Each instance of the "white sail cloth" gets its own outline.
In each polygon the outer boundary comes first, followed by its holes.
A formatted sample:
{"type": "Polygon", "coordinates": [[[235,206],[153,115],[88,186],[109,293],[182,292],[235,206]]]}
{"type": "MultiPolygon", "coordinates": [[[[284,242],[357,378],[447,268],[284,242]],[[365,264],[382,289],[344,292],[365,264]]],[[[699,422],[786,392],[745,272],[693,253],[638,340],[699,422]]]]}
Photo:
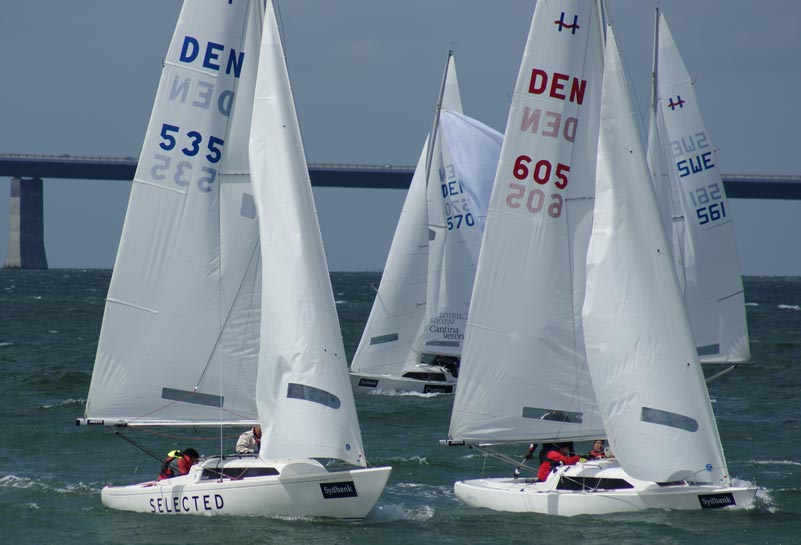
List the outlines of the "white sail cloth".
{"type": "Polygon", "coordinates": [[[675,277],[669,246],[663,230],[625,79],[613,33],[608,27],[598,157],[596,197],[592,234],[587,257],[587,287],[583,310],[584,330],[589,367],[608,438],[623,469],[635,478],[659,482],[682,480],[719,483],[727,479],[727,471],[712,410],[689,324],[675,277]]]}
{"type": "Polygon", "coordinates": [[[263,458],[334,458],[365,467],[366,462],[328,270],[323,248],[301,137],[272,2],[268,2],[261,44],[250,140],[250,164],[260,223],[262,258],[262,322],[256,400],[264,437],[260,454],[263,458]]]}
{"type": "Polygon", "coordinates": [[[485,227],[470,309],[459,379],[449,433],[451,439],[485,443],[556,439],[571,440],[605,435],[585,359],[581,321],[584,286],[586,249],[590,234],[602,71],[602,40],[597,4],[594,0],[542,1],[537,3],[514,92],[485,227]]]}
{"type": "Polygon", "coordinates": [[[672,193],[673,198],[662,199],[662,206],[675,218],[672,230],[673,250],[676,255],[677,271],[698,352],[702,362],[742,362],[750,360],[750,354],[742,280],[735,242],[732,212],[727,200],[714,148],[702,118],[692,82],[664,17],[658,12],[655,60],[655,85],[649,144],[657,184],[669,184],[670,188],[658,189],[658,193],[672,193]]]}
{"type": "Polygon", "coordinates": [[[439,128],[433,151],[434,157],[428,179],[429,221],[432,239],[429,243],[429,277],[426,304],[425,348],[430,353],[460,357],[485,220],[502,141],[502,135],[488,126],[457,111],[443,108],[439,114],[439,128]]]}
{"type": "Polygon", "coordinates": [[[261,2],[238,2],[234,5],[186,0],[168,51],[134,180],[106,304],[86,410],[87,420],[141,424],[190,423],[198,425],[225,422],[247,424],[257,420],[254,396],[259,337],[260,291],[257,217],[249,178],[247,145],[262,23],[261,2]]]}
{"type": "Polygon", "coordinates": [[[351,367],[353,372],[398,375],[421,362],[422,353],[460,355],[461,344],[481,240],[481,235],[502,138],[500,133],[461,113],[461,105],[453,55],[449,53],[443,83],[441,103],[434,124],[435,144],[430,147],[428,139],[418,162],[395,233],[375,301],[351,367]]]}

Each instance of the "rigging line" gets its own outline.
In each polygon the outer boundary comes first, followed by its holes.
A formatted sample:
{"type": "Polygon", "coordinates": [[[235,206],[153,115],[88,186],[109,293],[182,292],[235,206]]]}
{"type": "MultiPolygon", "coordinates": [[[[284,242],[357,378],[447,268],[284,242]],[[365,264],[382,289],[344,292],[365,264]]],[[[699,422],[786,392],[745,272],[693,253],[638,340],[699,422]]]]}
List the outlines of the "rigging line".
{"type": "MultiPolygon", "coordinates": [[[[245,281],[246,274],[243,274],[240,280],[239,285],[226,314],[224,320],[220,319],[222,323],[210,355],[199,377],[196,382],[196,387],[200,384],[209,368],[212,361],[214,352],[219,348],[221,341],[223,332],[226,328],[232,316],[236,301],[242,291],[245,281]]],[[[254,256],[260,248],[259,241],[258,237],[256,243],[251,251],[251,255],[249,263],[252,263],[254,256]]],[[[220,287],[220,292],[222,291],[220,287]]]]}

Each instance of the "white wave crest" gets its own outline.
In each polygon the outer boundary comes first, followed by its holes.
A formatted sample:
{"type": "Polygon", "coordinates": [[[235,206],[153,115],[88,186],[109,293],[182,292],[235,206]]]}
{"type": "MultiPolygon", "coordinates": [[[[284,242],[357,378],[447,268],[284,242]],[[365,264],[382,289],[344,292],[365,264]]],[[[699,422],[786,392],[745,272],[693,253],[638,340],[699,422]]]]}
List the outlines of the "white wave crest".
{"type": "Polygon", "coordinates": [[[416,456],[412,456],[410,457],[389,457],[386,462],[389,463],[405,464],[408,463],[415,463],[419,465],[430,465],[426,457],[416,456]]]}
{"type": "Polygon", "coordinates": [[[82,405],[86,403],[86,398],[71,398],[69,399],[63,400],[57,403],[42,405],[41,404],[40,408],[45,409],[49,409],[59,407],[78,405],[82,405]]]}
{"type": "Polygon", "coordinates": [[[752,302],[749,302],[745,303],[745,306],[749,306],[758,307],[759,305],[758,303],[752,302]]]}
{"type": "Polygon", "coordinates": [[[11,346],[13,346],[13,343],[11,342],[0,342],[0,347],[11,346]]]}
{"type": "Polygon", "coordinates": [[[755,465],[785,465],[790,466],[801,467],[801,462],[792,460],[748,460],[747,463],[755,465]]]}
{"type": "Polygon", "coordinates": [[[400,520],[423,521],[431,520],[434,516],[435,512],[434,508],[428,505],[423,505],[415,508],[409,507],[402,503],[398,504],[388,504],[376,506],[370,513],[364,522],[391,522],[400,520]]]}
{"type": "Polygon", "coordinates": [[[439,501],[443,498],[450,499],[454,497],[453,492],[453,487],[451,484],[443,485],[434,485],[411,482],[405,483],[397,483],[389,487],[391,492],[399,496],[412,497],[416,499],[429,499],[433,501],[439,501]]]}
{"type": "Polygon", "coordinates": [[[63,494],[84,493],[96,493],[101,487],[100,483],[89,484],[80,482],[78,483],[64,483],[52,482],[43,478],[35,479],[13,475],[7,475],[0,478],[0,490],[5,489],[23,489],[38,490],[63,494]]]}
{"type": "Polygon", "coordinates": [[[779,304],[778,307],[779,309],[788,310],[801,311],[801,306],[797,305],[791,305],[779,304]]]}

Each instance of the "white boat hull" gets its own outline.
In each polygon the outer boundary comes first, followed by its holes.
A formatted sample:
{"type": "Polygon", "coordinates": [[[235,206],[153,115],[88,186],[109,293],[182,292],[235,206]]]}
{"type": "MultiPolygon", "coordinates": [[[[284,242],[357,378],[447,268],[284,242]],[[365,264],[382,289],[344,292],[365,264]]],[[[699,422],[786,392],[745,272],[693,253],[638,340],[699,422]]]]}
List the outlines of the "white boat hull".
{"type": "Polygon", "coordinates": [[[435,365],[419,364],[405,371],[403,375],[375,374],[350,371],[350,377],[354,391],[363,393],[376,392],[410,392],[428,394],[455,394],[457,380],[448,369],[435,365]],[[419,377],[435,377],[427,380],[419,377]]]}
{"type": "Polygon", "coordinates": [[[753,487],[738,487],[680,483],[663,484],[641,481],[628,476],[615,461],[593,462],[571,466],[563,466],[549,476],[545,482],[527,479],[497,478],[468,480],[456,482],[454,488],[456,496],[464,503],[470,506],[509,512],[527,512],[563,516],[573,516],[585,514],[603,514],[658,509],[694,510],[727,507],[745,508],[752,504],[757,489],[753,487]],[[595,479],[601,479],[611,486],[619,486],[621,479],[632,486],[629,488],[603,489],[595,479]],[[565,489],[565,483],[573,483],[578,488],[582,488],[580,483],[598,487],[584,490],[565,489]]]}
{"type": "Polygon", "coordinates": [[[383,490],[391,471],[389,467],[353,469],[329,472],[315,460],[285,460],[266,463],[253,456],[234,456],[223,459],[213,458],[194,466],[188,475],[160,481],[153,481],[127,486],[110,486],[103,489],[101,495],[103,504],[110,508],[128,511],[173,515],[193,514],[198,515],[272,515],[362,520],[372,508],[383,490]],[[262,475],[274,469],[277,475],[262,475]],[[226,474],[221,479],[219,470],[226,474]]]}
{"type": "Polygon", "coordinates": [[[393,391],[400,392],[433,393],[450,394],[455,393],[456,387],[456,381],[428,381],[395,376],[391,375],[376,375],[356,373],[351,373],[351,380],[354,391],[367,392],[382,392],[393,391]]]}

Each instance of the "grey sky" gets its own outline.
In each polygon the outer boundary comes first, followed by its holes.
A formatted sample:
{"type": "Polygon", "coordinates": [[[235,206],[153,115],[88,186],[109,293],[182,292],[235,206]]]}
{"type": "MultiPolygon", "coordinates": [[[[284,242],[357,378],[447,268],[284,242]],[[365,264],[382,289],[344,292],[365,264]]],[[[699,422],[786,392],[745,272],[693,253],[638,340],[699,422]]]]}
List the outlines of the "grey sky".
{"type": "MultiPolygon", "coordinates": [[[[502,131],[534,6],[534,0],[280,0],[279,5],[296,103],[309,162],[414,165],[430,124],[447,50],[453,47],[465,113],[502,131]]],[[[4,52],[0,99],[2,110],[0,152],[138,157],[164,58],[181,5],[180,0],[4,0],[0,6],[0,43],[4,52]]],[[[660,3],[690,72],[697,79],[696,92],[724,173],[801,174],[801,61],[801,3],[796,0],[664,0],[660,3]]],[[[45,180],[45,232],[50,267],[112,267],[131,184],[119,182],[45,180]]],[[[314,190],[331,270],[381,270],[405,194],[397,190],[314,190]]],[[[732,204],[743,274],[801,275],[801,201],[736,201],[732,204]]],[[[607,0],[619,43],[641,105],[646,102],[650,77],[654,0],[607,0]]],[[[4,256],[7,237],[9,179],[0,179],[0,259],[4,256]]]]}

